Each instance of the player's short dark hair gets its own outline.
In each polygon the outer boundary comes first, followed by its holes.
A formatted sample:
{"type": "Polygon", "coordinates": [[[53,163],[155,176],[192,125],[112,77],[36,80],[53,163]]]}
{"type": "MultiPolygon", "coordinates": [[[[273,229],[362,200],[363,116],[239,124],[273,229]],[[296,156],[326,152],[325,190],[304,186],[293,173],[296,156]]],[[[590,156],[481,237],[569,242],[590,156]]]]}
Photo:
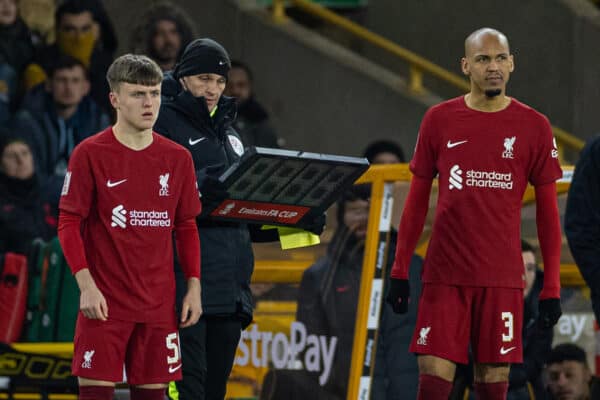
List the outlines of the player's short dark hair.
{"type": "Polygon", "coordinates": [[[528,242],[524,240],[521,240],[521,252],[530,252],[535,253],[535,250],[532,245],[528,242]]]}
{"type": "Polygon", "coordinates": [[[546,361],[546,365],[549,365],[557,363],[561,363],[567,361],[575,361],[581,363],[588,368],[586,353],[581,347],[572,343],[564,343],[558,345],[553,348],[548,356],[546,361]]]}
{"type": "Polygon", "coordinates": [[[81,67],[87,80],[89,78],[89,74],[88,70],[84,64],[79,60],[71,56],[64,54],[60,54],[57,59],[53,61],[48,70],[48,75],[51,79],[55,74],[58,70],[69,69],[76,67],[81,67]]]}
{"type": "Polygon", "coordinates": [[[385,152],[395,154],[401,164],[405,162],[404,152],[399,145],[391,141],[387,140],[379,140],[369,144],[363,153],[363,157],[367,158],[370,163],[372,163],[374,158],[379,154],[380,154],[385,152]]]}
{"type": "Polygon", "coordinates": [[[139,84],[146,86],[154,86],[161,83],[163,78],[162,72],[157,63],[148,57],[143,55],[126,54],[119,57],[112,63],[107,72],[106,76],[109,84],[112,91],[117,91],[121,83],[139,84]]]}
{"type": "Polygon", "coordinates": [[[94,17],[94,10],[93,4],[86,0],[67,0],[62,3],[55,11],[55,26],[58,27],[59,26],[63,16],[66,14],[81,14],[85,12],[90,12],[94,17]]]}

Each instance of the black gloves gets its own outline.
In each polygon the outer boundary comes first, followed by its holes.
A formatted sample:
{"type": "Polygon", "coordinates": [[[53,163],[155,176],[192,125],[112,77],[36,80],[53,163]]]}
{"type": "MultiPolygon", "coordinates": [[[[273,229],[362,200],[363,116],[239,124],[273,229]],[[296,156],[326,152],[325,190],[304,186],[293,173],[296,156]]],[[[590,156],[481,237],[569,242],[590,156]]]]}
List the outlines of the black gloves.
{"type": "Polygon", "coordinates": [[[210,166],[204,169],[196,171],[198,187],[200,193],[202,205],[202,212],[201,216],[206,216],[220,204],[224,200],[230,196],[224,185],[217,177],[215,177],[212,173],[217,171],[222,166],[218,165],[216,166],[210,166]]]}
{"type": "Polygon", "coordinates": [[[390,278],[390,287],[388,293],[386,297],[386,302],[392,306],[394,312],[399,314],[403,314],[407,312],[410,295],[410,291],[409,284],[408,280],[404,279],[400,279],[390,278]]]}
{"type": "Polygon", "coordinates": [[[559,319],[562,314],[560,302],[560,299],[554,298],[539,300],[539,308],[538,327],[545,329],[550,329],[557,323],[559,319]]]}
{"type": "Polygon", "coordinates": [[[303,229],[312,233],[316,235],[320,235],[324,230],[326,223],[326,214],[324,213],[319,215],[302,227],[302,229],[303,229]]]}

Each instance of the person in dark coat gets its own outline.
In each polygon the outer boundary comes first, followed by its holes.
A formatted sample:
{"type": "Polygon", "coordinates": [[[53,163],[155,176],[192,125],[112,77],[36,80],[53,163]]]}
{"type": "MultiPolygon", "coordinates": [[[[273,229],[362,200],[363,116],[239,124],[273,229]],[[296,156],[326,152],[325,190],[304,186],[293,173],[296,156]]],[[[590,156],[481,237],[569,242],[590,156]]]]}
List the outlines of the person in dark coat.
{"type": "Polygon", "coordinates": [[[275,148],[280,148],[281,142],[271,124],[269,114],[262,104],[257,100],[253,90],[253,74],[249,67],[245,64],[239,61],[233,60],[231,66],[231,68],[228,74],[228,79],[225,94],[235,98],[237,103],[238,111],[237,117],[234,123],[234,127],[241,137],[243,143],[247,146],[255,146],[275,148]]]}
{"type": "Polygon", "coordinates": [[[68,0],[61,3],[55,14],[56,43],[42,48],[36,54],[32,62],[26,69],[25,80],[28,89],[32,88],[46,79],[55,68],[55,63],[63,54],[77,59],[84,64],[89,73],[90,95],[99,106],[107,113],[112,112],[108,94],[109,90],[106,75],[108,68],[112,63],[117,45],[117,40],[111,23],[101,1],[97,0],[68,0]]]}
{"type": "MultiPolygon", "coordinates": [[[[201,278],[203,314],[198,324],[180,331],[183,366],[183,380],[172,385],[171,390],[177,392],[180,400],[197,399],[224,399],[227,380],[232,368],[235,354],[242,330],[252,322],[253,304],[250,281],[254,265],[254,258],[251,245],[252,241],[266,241],[279,239],[276,230],[261,231],[260,227],[243,223],[217,221],[209,217],[210,211],[226,197],[228,193],[217,178],[244,154],[244,146],[239,136],[232,126],[236,113],[235,99],[223,96],[230,60],[226,50],[217,42],[205,38],[192,41],[183,52],[181,59],[172,72],[166,73],[162,88],[163,100],[155,127],[155,131],[184,146],[190,151],[195,165],[197,181],[203,205],[203,211],[197,222],[201,245],[201,278]]],[[[176,268],[178,304],[183,292],[183,277],[176,268]]]]}
{"type": "Polygon", "coordinates": [[[109,117],[100,108],[89,95],[90,85],[85,67],[78,59],[63,55],[56,60],[47,82],[40,85],[28,93],[14,121],[15,128],[20,134],[29,136],[36,163],[36,168],[41,178],[48,180],[48,186],[57,202],[70,155],[76,145],[86,138],[106,128],[110,123],[109,117]]]}
{"type": "Polygon", "coordinates": [[[564,222],[564,229],[572,255],[586,283],[591,288],[591,301],[596,320],[600,320],[600,135],[589,141],[581,153],[575,168],[568,194],[564,222]]]}
{"type": "MultiPolygon", "coordinates": [[[[306,324],[307,334],[334,336],[338,338],[331,374],[323,388],[333,398],[345,399],[349,377],[357,306],[364,252],[364,247],[369,211],[370,185],[357,185],[343,195],[338,204],[337,222],[338,226],[325,256],[304,272],[299,292],[297,320],[306,324]]],[[[393,314],[390,304],[383,303],[371,393],[371,399],[376,400],[415,398],[419,372],[415,369],[416,357],[408,352],[408,348],[416,320],[417,302],[412,302],[406,315],[393,314]]],[[[420,277],[422,261],[419,256],[414,256],[411,262],[411,274],[416,292],[420,291],[420,277]]],[[[391,266],[395,249],[393,244],[389,247],[388,258],[391,266]]],[[[390,243],[395,243],[396,233],[392,231],[390,243]]],[[[319,385],[318,381],[314,381],[313,385],[319,385]]],[[[389,286],[385,283],[384,292],[389,286]]]]}
{"type": "Polygon", "coordinates": [[[45,199],[41,185],[35,170],[32,153],[29,146],[24,139],[9,133],[0,136],[0,253],[11,252],[23,254],[28,254],[32,241],[37,238],[48,240],[56,235],[57,221],[57,210],[45,199]]]}

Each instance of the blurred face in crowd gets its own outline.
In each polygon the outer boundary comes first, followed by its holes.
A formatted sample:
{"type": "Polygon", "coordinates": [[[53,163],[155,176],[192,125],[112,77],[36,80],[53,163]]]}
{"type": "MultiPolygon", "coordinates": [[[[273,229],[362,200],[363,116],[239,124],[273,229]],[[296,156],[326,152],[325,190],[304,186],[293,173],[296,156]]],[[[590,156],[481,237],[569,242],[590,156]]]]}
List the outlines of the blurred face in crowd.
{"type": "Polygon", "coordinates": [[[390,164],[399,163],[401,162],[399,158],[398,158],[396,154],[389,152],[381,152],[374,157],[372,161],[372,164],[390,164]]]}
{"type": "Polygon", "coordinates": [[[83,68],[79,64],[69,68],[65,68],[56,70],[51,78],[47,82],[47,89],[52,95],[54,102],[58,108],[68,108],[77,106],[88,93],[90,89],[90,85],[83,68]]]}
{"type": "Polygon", "coordinates": [[[161,85],[148,86],[137,84],[123,83],[119,84],[118,88],[110,93],[110,98],[112,106],[117,110],[117,121],[138,131],[148,130],[152,128],[158,116],[158,112],[161,101],[160,95],[161,91],[161,85]]]}
{"type": "Polygon", "coordinates": [[[16,0],[0,0],[0,26],[9,26],[15,23],[17,16],[17,7],[16,0]]]}
{"type": "Polygon", "coordinates": [[[548,377],[548,387],[554,399],[561,400],[588,400],[590,395],[589,385],[591,374],[588,368],[580,362],[576,361],[565,361],[558,363],[553,363],[547,367],[548,377]]]}
{"type": "Polygon", "coordinates": [[[484,32],[473,37],[469,37],[465,44],[465,56],[461,61],[463,73],[470,78],[472,90],[477,93],[485,93],[487,97],[492,97],[504,92],[511,73],[514,69],[514,64],[513,57],[510,53],[508,42],[503,34],[489,33],[484,32]]]}
{"type": "Polygon", "coordinates": [[[249,98],[251,94],[251,83],[248,75],[243,68],[233,67],[229,70],[226,91],[226,95],[231,97],[235,97],[238,102],[242,102],[249,98]]]}
{"type": "Polygon", "coordinates": [[[31,178],[34,173],[34,165],[31,151],[28,145],[22,142],[14,142],[6,146],[1,156],[1,170],[9,177],[23,180],[31,178]]]}
{"type": "Polygon", "coordinates": [[[97,39],[99,34],[99,28],[93,18],[93,15],[89,10],[78,14],[73,14],[67,13],[62,15],[60,20],[58,29],[60,34],[64,34],[75,39],[87,36],[92,35],[94,39],[97,39]]]}
{"type": "Polygon", "coordinates": [[[151,42],[155,57],[157,57],[159,62],[175,62],[181,48],[181,37],[179,33],[175,22],[168,20],[159,20],[155,26],[155,32],[151,42]]]}
{"type": "Polygon", "coordinates": [[[534,283],[536,275],[536,271],[537,267],[534,253],[530,251],[522,252],[522,257],[524,265],[525,273],[525,282],[524,295],[526,298],[529,294],[534,283]]]}
{"type": "Polygon", "coordinates": [[[180,78],[180,82],[183,86],[185,90],[187,90],[195,97],[204,97],[206,101],[209,111],[212,111],[216,106],[226,86],[226,78],[220,75],[212,73],[207,73],[205,74],[193,75],[180,78]]]}
{"type": "Polygon", "coordinates": [[[366,200],[358,199],[356,200],[345,202],[345,209],[343,217],[344,223],[355,236],[359,239],[363,239],[366,237],[370,203],[366,200]]]}

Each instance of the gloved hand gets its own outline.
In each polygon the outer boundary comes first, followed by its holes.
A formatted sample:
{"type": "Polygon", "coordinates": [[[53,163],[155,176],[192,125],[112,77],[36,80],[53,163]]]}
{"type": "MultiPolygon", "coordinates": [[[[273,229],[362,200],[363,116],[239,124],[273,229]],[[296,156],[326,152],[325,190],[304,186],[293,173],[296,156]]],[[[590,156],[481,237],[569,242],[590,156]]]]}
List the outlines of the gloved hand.
{"type": "Polygon", "coordinates": [[[224,185],[213,173],[215,173],[221,168],[221,164],[220,165],[212,166],[196,171],[198,187],[202,204],[202,211],[201,216],[206,216],[220,204],[225,199],[229,197],[229,194],[224,185]]]}
{"type": "Polygon", "coordinates": [[[320,235],[323,232],[326,225],[326,214],[322,213],[306,224],[302,229],[303,229],[312,233],[316,235],[320,235]]]}
{"type": "Polygon", "coordinates": [[[554,298],[547,299],[541,300],[540,299],[538,308],[539,312],[538,321],[538,327],[545,329],[549,329],[553,327],[558,321],[562,313],[561,308],[560,299],[554,298]]]}
{"type": "Polygon", "coordinates": [[[408,310],[408,305],[410,297],[410,289],[408,280],[402,279],[390,278],[390,287],[388,293],[386,297],[386,302],[392,306],[394,312],[400,314],[405,314],[408,310]]]}

